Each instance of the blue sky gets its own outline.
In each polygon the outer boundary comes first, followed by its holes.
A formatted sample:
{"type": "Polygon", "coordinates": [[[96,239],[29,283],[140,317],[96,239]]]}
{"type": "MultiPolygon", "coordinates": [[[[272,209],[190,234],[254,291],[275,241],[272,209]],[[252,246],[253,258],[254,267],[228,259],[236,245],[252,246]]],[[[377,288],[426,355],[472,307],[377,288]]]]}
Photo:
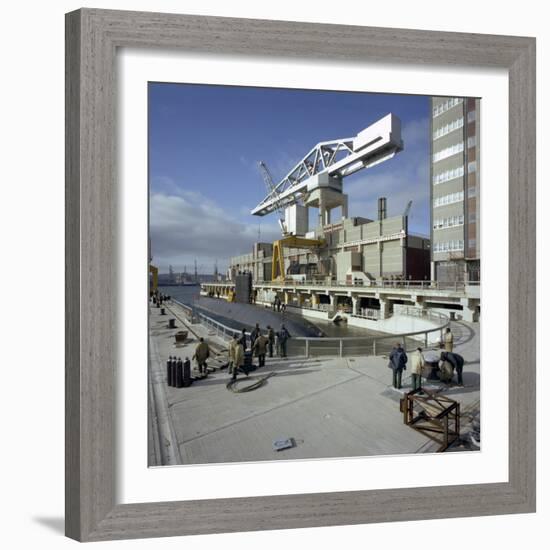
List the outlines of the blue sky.
{"type": "Polygon", "coordinates": [[[265,161],[277,183],[317,142],[352,136],[391,111],[401,119],[405,149],[393,159],[344,179],[344,192],[349,195],[349,215],[376,219],[376,201],[379,196],[387,196],[389,216],[402,213],[409,199],[413,201],[409,222],[411,232],[429,234],[429,96],[417,96],[180,84],[149,83],[149,142],[150,232],[154,261],[164,273],[171,264],[176,271],[191,270],[195,258],[203,273],[212,272],[216,259],[221,270],[225,269],[231,256],[250,252],[259,230],[262,241],[271,241],[280,236],[276,213],[262,218],[250,215],[250,211],[265,197],[266,189],[257,165],[260,160],[265,161]]]}

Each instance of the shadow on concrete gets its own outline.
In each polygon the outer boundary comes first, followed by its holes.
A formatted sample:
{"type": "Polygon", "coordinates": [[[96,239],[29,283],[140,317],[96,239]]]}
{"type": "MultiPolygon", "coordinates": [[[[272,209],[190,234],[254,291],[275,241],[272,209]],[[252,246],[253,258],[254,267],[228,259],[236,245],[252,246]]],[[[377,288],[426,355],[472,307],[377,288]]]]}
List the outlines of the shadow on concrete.
{"type": "Polygon", "coordinates": [[[62,517],[33,517],[33,521],[43,526],[48,528],[52,531],[58,534],[63,535],[65,534],[65,519],[62,517]]]}
{"type": "Polygon", "coordinates": [[[469,372],[465,369],[463,372],[463,377],[464,387],[457,386],[456,381],[456,372],[453,378],[453,382],[448,386],[441,384],[444,387],[441,393],[448,396],[452,398],[454,394],[465,394],[475,392],[479,392],[480,386],[480,375],[476,372],[469,372]]]}
{"type": "Polygon", "coordinates": [[[465,344],[473,339],[476,333],[466,324],[462,322],[458,321],[452,321],[452,332],[458,336],[458,340],[455,340],[455,345],[461,345],[465,344]],[[460,332],[455,331],[455,325],[459,325],[461,328],[460,332]]]}
{"type": "Polygon", "coordinates": [[[315,362],[305,363],[281,363],[265,365],[268,367],[266,368],[278,369],[301,370],[299,369],[309,368],[312,366],[318,366],[320,362],[316,360],[315,362]]]}
{"type": "MultiPolygon", "coordinates": [[[[215,377],[211,376],[205,379],[197,380],[193,382],[193,385],[188,388],[181,388],[181,390],[191,390],[196,387],[227,385],[230,380],[230,376],[228,375],[223,377],[215,377]]],[[[308,374],[317,372],[321,369],[314,369],[302,367],[297,370],[293,367],[288,370],[283,370],[273,369],[274,377],[294,376],[308,374]]],[[[248,382],[252,383],[269,374],[269,369],[267,370],[260,369],[253,371],[247,378],[244,374],[240,373],[237,379],[240,382],[248,382]]],[[[170,403],[168,407],[172,407],[181,403],[185,400],[181,399],[170,403]]],[[[265,382],[268,383],[269,379],[265,382]]]]}
{"type": "MultiPolygon", "coordinates": [[[[423,378],[423,387],[433,390],[430,386],[438,388],[440,394],[453,398],[453,395],[461,395],[479,391],[480,385],[480,375],[476,372],[470,372],[463,370],[463,377],[464,387],[458,387],[456,380],[456,373],[454,374],[453,381],[449,386],[437,380],[431,380],[427,381],[423,378]]],[[[395,390],[389,385],[380,393],[386,397],[390,397],[397,402],[404,395],[395,390]]],[[[401,389],[405,393],[412,390],[411,379],[409,375],[407,378],[403,377],[403,384],[401,389]]]]}
{"type": "Polygon", "coordinates": [[[300,370],[296,371],[294,369],[283,371],[275,370],[274,373],[276,377],[287,376],[293,376],[312,373],[318,372],[322,369],[306,369],[302,367],[300,370]]]}

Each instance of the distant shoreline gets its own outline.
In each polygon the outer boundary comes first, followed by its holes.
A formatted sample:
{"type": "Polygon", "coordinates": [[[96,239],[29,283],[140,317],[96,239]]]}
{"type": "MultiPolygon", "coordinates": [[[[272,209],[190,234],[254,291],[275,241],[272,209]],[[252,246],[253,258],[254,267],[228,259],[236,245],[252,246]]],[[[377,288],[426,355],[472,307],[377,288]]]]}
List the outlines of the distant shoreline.
{"type": "Polygon", "coordinates": [[[176,287],[195,286],[200,286],[201,283],[163,283],[158,285],[160,289],[160,287],[176,287]]]}

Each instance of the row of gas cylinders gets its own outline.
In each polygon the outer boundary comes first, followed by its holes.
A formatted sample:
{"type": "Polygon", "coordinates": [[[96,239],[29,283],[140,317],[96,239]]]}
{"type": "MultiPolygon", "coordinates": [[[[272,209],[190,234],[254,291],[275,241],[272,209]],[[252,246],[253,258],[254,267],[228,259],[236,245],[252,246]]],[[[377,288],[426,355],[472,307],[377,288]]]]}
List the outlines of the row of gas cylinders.
{"type": "Polygon", "coordinates": [[[168,386],[179,388],[189,387],[192,383],[191,372],[191,362],[187,357],[184,361],[180,358],[170,356],[166,363],[167,373],[167,382],[168,386]]]}

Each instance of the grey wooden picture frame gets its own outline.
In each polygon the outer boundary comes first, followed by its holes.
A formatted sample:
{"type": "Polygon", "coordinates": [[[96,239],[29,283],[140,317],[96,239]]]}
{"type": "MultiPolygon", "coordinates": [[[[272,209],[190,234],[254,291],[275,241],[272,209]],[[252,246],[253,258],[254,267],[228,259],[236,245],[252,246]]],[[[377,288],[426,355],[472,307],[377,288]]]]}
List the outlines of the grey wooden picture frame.
{"type": "Polygon", "coordinates": [[[536,499],[535,446],[535,49],[535,38],[244,19],[86,9],[66,14],[66,536],[82,541],[89,541],[307,527],[535,512],[536,499]],[[121,504],[115,502],[115,384],[117,348],[116,319],[116,250],[117,189],[115,143],[116,97],[115,62],[117,47],[165,48],[217,54],[226,53],[273,57],[367,61],[500,68],[509,72],[509,481],[501,483],[203,500],[121,504]]]}

